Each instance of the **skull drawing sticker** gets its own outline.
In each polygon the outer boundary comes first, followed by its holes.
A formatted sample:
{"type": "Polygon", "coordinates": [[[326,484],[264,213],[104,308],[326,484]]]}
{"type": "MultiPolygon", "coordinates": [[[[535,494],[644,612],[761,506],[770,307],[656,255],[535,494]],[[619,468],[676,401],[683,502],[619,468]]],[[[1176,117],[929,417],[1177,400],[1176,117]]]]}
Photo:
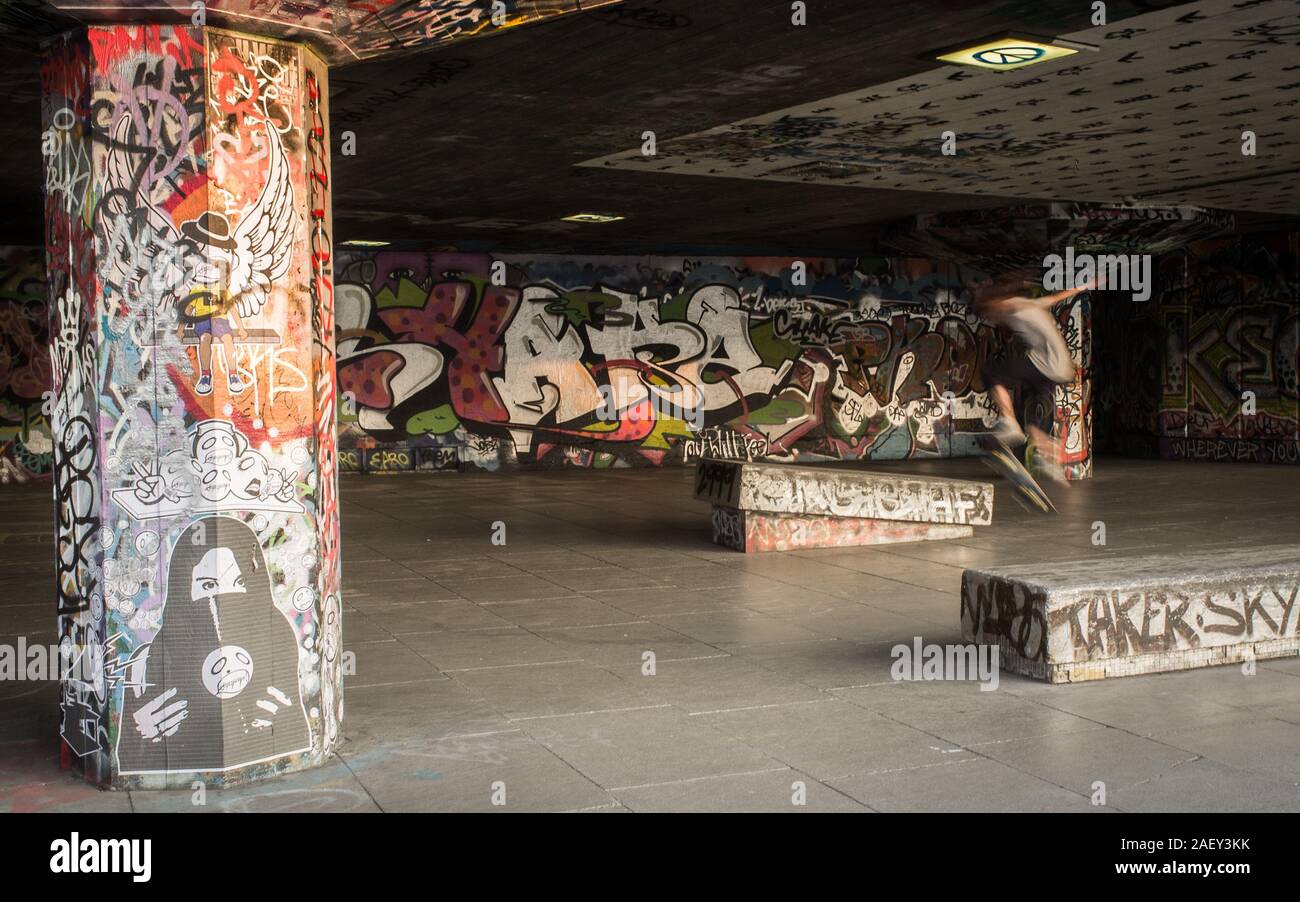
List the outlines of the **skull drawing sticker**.
{"type": "Polygon", "coordinates": [[[188,446],[136,467],[133,485],[112,491],[114,501],[138,520],[187,513],[256,510],[299,512],[303,508],[296,497],[296,474],[290,470],[272,467],[262,452],[251,447],[247,438],[229,421],[209,418],[192,427],[188,446]]]}

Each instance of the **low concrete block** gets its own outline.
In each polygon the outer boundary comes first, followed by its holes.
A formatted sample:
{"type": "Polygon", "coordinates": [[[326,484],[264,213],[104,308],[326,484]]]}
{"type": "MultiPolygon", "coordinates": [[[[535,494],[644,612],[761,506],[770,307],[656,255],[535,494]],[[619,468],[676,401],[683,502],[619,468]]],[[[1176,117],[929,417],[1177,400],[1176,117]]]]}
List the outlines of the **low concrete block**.
{"type": "Polygon", "coordinates": [[[819,517],[835,517],[957,525],[986,525],[991,522],[993,503],[992,483],[895,473],[703,459],[698,463],[695,498],[728,509],[819,517]]]}
{"type": "Polygon", "coordinates": [[[921,523],[850,517],[827,517],[747,511],[721,506],[713,506],[713,541],[717,544],[749,553],[756,552],[879,544],[968,537],[974,533],[974,527],[968,525],[921,523]]]}
{"type": "Polygon", "coordinates": [[[1300,651],[1300,605],[1296,604],[1300,581],[1300,545],[1274,545],[1247,549],[1038,564],[965,571],[962,578],[961,617],[964,638],[969,642],[998,645],[1003,669],[1059,683],[1167,671],[1292,655],[1300,651]]]}

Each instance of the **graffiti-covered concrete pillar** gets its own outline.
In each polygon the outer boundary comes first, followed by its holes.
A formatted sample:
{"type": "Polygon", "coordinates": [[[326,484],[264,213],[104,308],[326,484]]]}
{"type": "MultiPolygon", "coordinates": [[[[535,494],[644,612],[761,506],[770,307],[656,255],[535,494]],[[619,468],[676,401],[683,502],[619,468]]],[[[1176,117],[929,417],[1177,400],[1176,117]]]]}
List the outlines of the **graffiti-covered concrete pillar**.
{"type": "Polygon", "coordinates": [[[115,787],[230,783],[320,763],[339,742],[342,707],[339,673],[340,593],[326,68],[307,48],[206,27],[94,27],[67,35],[49,48],[42,69],[47,247],[55,394],[52,416],[57,522],[57,616],[65,658],[61,727],[65,760],[94,782],[115,787]]]}

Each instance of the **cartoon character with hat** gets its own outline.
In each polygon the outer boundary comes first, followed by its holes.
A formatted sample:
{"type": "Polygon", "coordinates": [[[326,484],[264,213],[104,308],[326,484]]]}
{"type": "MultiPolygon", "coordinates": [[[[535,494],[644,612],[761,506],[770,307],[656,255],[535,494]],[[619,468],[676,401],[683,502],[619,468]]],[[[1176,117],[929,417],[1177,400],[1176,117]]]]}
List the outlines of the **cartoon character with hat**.
{"type": "MultiPolygon", "coordinates": [[[[221,342],[225,355],[229,392],[238,395],[248,387],[240,376],[236,362],[233,334],[237,334],[241,342],[249,338],[233,297],[225,288],[229,281],[219,275],[214,284],[201,287],[189,296],[177,332],[183,338],[187,325],[191,325],[198,340],[198,371],[195,393],[208,396],[212,390],[212,346],[214,339],[221,342]]],[[[182,223],[181,232],[198,244],[216,250],[232,250],[235,246],[227,219],[221,213],[207,212],[197,219],[182,223]]]]}
{"type": "MultiPolygon", "coordinates": [[[[192,326],[199,343],[196,393],[206,396],[212,392],[212,346],[214,338],[223,344],[231,394],[241,394],[247,387],[234,358],[235,335],[241,343],[249,340],[244,321],[262,314],[276,283],[289,273],[298,223],[289,164],[277,129],[268,126],[260,138],[267,152],[265,181],[255,202],[238,213],[235,225],[221,212],[209,211],[177,227],[167,213],[155,207],[136,174],[142,164],[133,148],[134,117],[124,111],[115,123],[106,162],[105,216],[123,217],[137,210],[145,216],[143,227],[127,239],[138,243],[145,257],[154,260],[181,244],[188,245],[200,260],[183,278],[171,278],[158,306],[175,306],[181,314],[180,337],[192,326]]],[[[139,252],[109,254],[108,284],[128,298],[157,295],[160,285],[141,286],[146,276],[157,283],[159,274],[174,276],[173,267],[142,267],[136,264],[139,252]]]]}

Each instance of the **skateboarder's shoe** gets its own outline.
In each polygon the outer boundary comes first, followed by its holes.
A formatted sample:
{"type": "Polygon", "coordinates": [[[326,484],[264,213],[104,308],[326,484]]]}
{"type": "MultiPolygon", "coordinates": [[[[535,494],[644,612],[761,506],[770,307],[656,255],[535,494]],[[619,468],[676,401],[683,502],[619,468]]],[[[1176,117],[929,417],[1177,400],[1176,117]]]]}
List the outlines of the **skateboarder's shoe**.
{"type": "Polygon", "coordinates": [[[1006,417],[1000,417],[994,428],[990,433],[993,438],[1009,448],[1014,448],[1024,444],[1027,440],[1025,434],[1014,421],[1006,417]]]}
{"type": "Polygon", "coordinates": [[[203,396],[209,395],[212,390],[212,382],[210,374],[205,373],[200,378],[196,384],[195,389],[196,394],[203,396]]]}
{"type": "Polygon", "coordinates": [[[1046,479],[1063,487],[1068,487],[1068,480],[1060,456],[1060,447],[1051,442],[1032,441],[1028,446],[1026,452],[1026,462],[1031,473],[1041,479],[1046,479]]]}
{"type": "Polygon", "coordinates": [[[977,441],[984,453],[981,457],[985,464],[1008,480],[1013,488],[1013,496],[1019,504],[1027,510],[1043,513],[1055,512],[1055,506],[1025,466],[1010,449],[994,438],[992,434],[983,434],[978,437],[977,441]]]}
{"type": "Polygon", "coordinates": [[[237,373],[231,373],[228,382],[229,391],[233,394],[239,394],[243,392],[247,386],[237,373]]]}
{"type": "Polygon", "coordinates": [[[1060,463],[1048,455],[1036,456],[1034,460],[1034,473],[1041,478],[1045,478],[1057,484],[1068,485],[1067,479],[1064,469],[1060,463]]]}

